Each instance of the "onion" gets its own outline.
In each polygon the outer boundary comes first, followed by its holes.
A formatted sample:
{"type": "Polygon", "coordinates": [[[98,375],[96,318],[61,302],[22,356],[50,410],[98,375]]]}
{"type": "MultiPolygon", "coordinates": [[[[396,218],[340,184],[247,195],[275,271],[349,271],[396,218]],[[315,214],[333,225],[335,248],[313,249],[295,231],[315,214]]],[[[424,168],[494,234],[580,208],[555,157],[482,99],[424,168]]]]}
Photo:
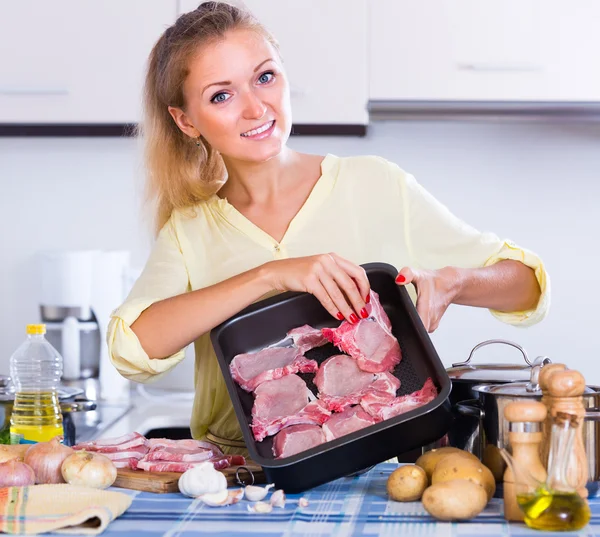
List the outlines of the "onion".
{"type": "Polygon", "coordinates": [[[16,444],[14,445],[0,445],[0,463],[7,462],[11,460],[16,460],[23,461],[24,455],[27,450],[31,447],[31,444],[16,444]]]}
{"type": "Polygon", "coordinates": [[[111,460],[107,457],[99,453],[80,450],[73,453],[66,458],[62,465],[62,475],[66,482],[73,485],[85,486],[100,489],[104,489],[110,486],[115,482],[117,475],[117,469],[111,460]]]}
{"type": "Polygon", "coordinates": [[[12,460],[11,461],[0,463],[0,487],[12,487],[30,486],[35,484],[35,474],[33,469],[22,461],[12,460]]]}
{"type": "Polygon", "coordinates": [[[32,445],[25,454],[24,461],[27,464],[34,470],[37,484],[56,484],[65,482],[61,473],[61,466],[63,462],[74,450],[70,447],[62,445],[59,440],[59,437],[56,437],[47,442],[42,442],[32,445]]]}

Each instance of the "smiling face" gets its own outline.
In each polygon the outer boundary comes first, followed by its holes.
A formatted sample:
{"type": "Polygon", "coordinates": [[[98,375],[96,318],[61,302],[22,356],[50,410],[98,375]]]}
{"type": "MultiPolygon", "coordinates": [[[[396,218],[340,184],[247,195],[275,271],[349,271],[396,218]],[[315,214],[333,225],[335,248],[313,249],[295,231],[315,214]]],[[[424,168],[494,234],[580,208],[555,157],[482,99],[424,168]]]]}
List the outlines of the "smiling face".
{"type": "Polygon", "coordinates": [[[291,115],[289,85],[277,50],[260,34],[251,30],[235,30],[227,33],[223,39],[202,47],[189,66],[189,73],[184,84],[185,110],[169,106],[169,111],[181,130],[193,139],[201,134],[212,147],[221,153],[224,158],[250,162],[263,162],[279,154],[287,141],[291,128],[291,115]]]}

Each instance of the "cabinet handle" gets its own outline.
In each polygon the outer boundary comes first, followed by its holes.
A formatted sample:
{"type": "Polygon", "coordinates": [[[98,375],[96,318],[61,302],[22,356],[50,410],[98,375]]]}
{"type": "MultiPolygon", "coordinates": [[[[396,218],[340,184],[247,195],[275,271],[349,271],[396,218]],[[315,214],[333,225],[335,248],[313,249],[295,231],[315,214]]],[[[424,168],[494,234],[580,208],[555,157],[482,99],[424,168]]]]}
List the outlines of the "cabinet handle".
{"type": "Polygon", "coordinates": [[[458,63],[457,66],[458,70],[464,71],[481,72],[538,72],[542,70],[541,65],[522,63],[507,63],[499,62],[497,63],[458,63]]]}
{"type": "Polygon", "coordinates": [[[64,88],[38,88],[16,87],[13,88],[9,87],[0,87],[0,95],[15,96],[65,96],[69,94],[68,90],[64,88]]]}

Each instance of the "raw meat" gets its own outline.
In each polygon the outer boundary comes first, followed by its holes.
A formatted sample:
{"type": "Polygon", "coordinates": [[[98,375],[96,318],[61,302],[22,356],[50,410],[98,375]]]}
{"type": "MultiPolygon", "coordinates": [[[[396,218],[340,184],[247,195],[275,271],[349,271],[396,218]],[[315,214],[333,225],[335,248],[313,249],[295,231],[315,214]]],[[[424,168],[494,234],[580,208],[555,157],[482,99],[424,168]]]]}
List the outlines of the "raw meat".
{"type": "Polygon", "coordinates": [[[299,349],[299,351],[303,354],[314,348],[319,347],[328,343],[328,339],[325,337],[320,329],[316,329],[307,324],[294,329],[287,333],[287,338],[292,338],[295,346],[299,349]]]}
{"type": "MultiPolygon", "coordinates": [[[[137,468],[142,470],[156,472],[184,472],[189,469],[202,463],[204,461],[188,462],[151,461],[141,460],[137,462],[137,468]]],[[[220,470],[232,466],[245,465],[247,460],[242,456],[235,455],[233,456],[218,456],[210,459],[215,469],[220,470]]]]}
{"type": "Polygon", "coordinates": [[[401,361],[401,350],[398,342],[391,332],[391,324],[380,303],[377,292],[371,291],[371,301],[366,307],[370,317],[360,320],[356,325],[345,321],[336,329],[322,328],[323,335],[336,346],[355,359],[362,370],[374,373],[390,371],[401,361]]]}
{"type": "Polygon", "coordinates": [[[323,425],[322,429],[327,440],[327,442],[377,423],[375,419],[368,414],[359,406],[347,408],[343,413],[333,414],[323,425]]]}
{"type": "Polygon", "coordinates": [[[253,420],[251,426],[255,439],[260,442],[266,437],[275,434],[285,427],[298,424],[313,424],[320,425],[329,417],[330,413],[320,401],[309,402],[314,396],[301,378],[296,375],[291,374],[275,380],[267,381],[259,385],[255,392],[255,398],[252,412],[253,420]]]}
{"type": "Polygon", "coordinates": [[[282,458],[291,456],[326,442],[326,436],[320,426],[303,424],[288,427],[278,432],[273,441],[273,455],[277,458],[282,458]]]}
{"type": "Polygon", "coordinates": [[[194,452],[190,452],[185,450],[165,449],[157,449],[148,452],[144,458],[145,461],[192,462],[202,462],[213,458],[216,454],[211,450],[203,450],[194,452]]]}
{"type": "Polygon", "coordinates": [[[254,353],[236,355],[230,363],[230,370],[232,377],[245,391],[252,392],[263,382],[280,378],[287,375],[299,372],[308,373],[314,373],[318,367],[317,361],[306,359],[300,350],[294,347],[270,347],[254,353]]]}
{"type": "Polygon", "coordinates": [[[368,394],[362,398],[360,404],[364,410],[374,417],[377,422],[385,420],[419,407],[435,399],[438,392],[431,378],[428,378],[421,389],[410,394],[397,397],[391,400],[379,397],[377,393],[368,394]]]}
{"type": "Polygon", "coordinates": [[[186,452],[202,450],[203,449],[212,451],[217,455],[224,455],[217,445],[209,442],[192,439],[171,440],[164,438],[159,439],[149,439],[149,446],[150,450],[161,449],[168,449],[185,450],[186,452]]]}
{"type": "Polygon", "coordinates": [[[331,412],[342,412],[349,406],[359,404],[362,397],[369,393],[377,392],[380,398],[394,399],[401,382],[394,376],[388,372],[374,374],[363,371],[359,368],[355,360],[345,355],[336,355],[329,358],[322,363],[313,381],[319,390],[319,398],[331,412]]]}
{"type": "Polygon", "coordinates": [[[93,451],[103,453],[113,453],[130,451],[134,448],[139,448],[148,450],[148,440],[142,435],[136,432],[133,432],[119,437],[86,442],[79,443],[72,448],[78,450],[84,449],[88,451],[93,451]]]}

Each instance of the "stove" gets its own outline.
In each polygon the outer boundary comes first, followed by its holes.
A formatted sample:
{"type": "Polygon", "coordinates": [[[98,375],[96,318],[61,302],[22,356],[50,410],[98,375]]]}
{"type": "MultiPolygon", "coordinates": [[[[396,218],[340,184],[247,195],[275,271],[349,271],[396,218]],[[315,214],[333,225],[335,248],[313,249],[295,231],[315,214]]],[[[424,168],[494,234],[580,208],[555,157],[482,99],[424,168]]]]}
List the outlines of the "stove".
{"type": "Polygon", "coordinates": [[[79,412],[75,412],[64,415],[65,439],[70,438],[74,438],[76,443],[94,440],[100,437],[103,432],[133,408],[131,404],[119,404],[100,401],[96,401],[96,409],[91,411],[79,412]]]}

